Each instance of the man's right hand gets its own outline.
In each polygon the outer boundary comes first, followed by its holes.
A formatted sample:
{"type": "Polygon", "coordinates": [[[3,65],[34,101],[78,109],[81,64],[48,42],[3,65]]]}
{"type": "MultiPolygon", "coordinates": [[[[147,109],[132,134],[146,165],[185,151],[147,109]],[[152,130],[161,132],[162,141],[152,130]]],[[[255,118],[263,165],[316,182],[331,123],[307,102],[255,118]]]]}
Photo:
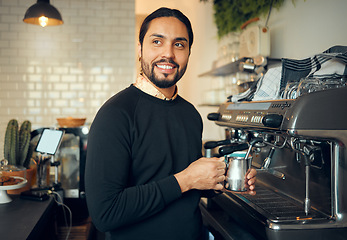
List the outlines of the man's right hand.
{"type": "Polygon", "coordinates": [[[207,190],[211,189],[216,190],[221,190],[225,187],[221,184],[225,179],[225,171],[226,165],[224,161],[224,157],[218,158],[204,158],[204,157],[197,160],[190,164],[187,168],[180,172],[174,175],[179,183],[182,193],[192,189],[207,190]]]}

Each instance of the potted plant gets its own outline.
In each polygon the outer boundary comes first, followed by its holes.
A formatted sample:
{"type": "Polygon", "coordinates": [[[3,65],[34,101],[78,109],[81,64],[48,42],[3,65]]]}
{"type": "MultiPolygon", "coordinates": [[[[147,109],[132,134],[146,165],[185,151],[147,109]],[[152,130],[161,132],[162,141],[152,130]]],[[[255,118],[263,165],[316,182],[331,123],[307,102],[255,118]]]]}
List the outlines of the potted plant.
{"type": "MultiPolygon", "coordinates": [[[[231,32],[238,32],[242,29],[240,27],[247,21],[256,17],[268,14],[272,7],[279,9],[283,4],[284,0],[263,1],[255,0],[213,0],[214,16],[215,23],[217,27],[218,33],[218,37],[221,38],[231,32]]],[[[206,2],[209,0],[199,0],[202,2],[206,2]]]]}
{"type": "MultiPolygon", "coordinates": [[[[36,169],[35,167],[31,167],[31,159],[33,152],[33,150],[30,144],[31,136],[31,122],[27,120],[22,123],[20,129],[17,119],[11,119],[8,123],[5,135],[4,148],[4,159],[6,159],[9,165],[14,165],[26,169],[25,174],[22,170],[22,177],[26,177],[28,183],[24,187],[17,190],[8,190],[8,194],[18,194],[23,191],[29,190],[31,188],[33,176],[34,176],[36,169]]],[[[8,172],[3,174],[9,175],[12,173],[8,172]]]]}

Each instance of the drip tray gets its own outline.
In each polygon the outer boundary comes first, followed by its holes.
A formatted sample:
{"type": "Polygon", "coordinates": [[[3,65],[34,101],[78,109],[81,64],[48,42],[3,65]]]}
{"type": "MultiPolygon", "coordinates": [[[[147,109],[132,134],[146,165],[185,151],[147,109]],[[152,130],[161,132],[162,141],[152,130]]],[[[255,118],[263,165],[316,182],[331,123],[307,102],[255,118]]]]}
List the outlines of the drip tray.
{"type": "Polygon", "coordinates": [[[239,194],[227,193],[225,194],[232,198],[237,198],[241,200],[246,204],[250,206],[263,215],[269,220],[274,222],[283,221],[290,221],[310,218],[311,219],[326,219],[330,217],[316,210],[311,208],[309,215],[306,216],[303,204],[280,194],[264,187],[264,186],[257,185],[256,195],[253,196],[248,194],[239,194]]]}

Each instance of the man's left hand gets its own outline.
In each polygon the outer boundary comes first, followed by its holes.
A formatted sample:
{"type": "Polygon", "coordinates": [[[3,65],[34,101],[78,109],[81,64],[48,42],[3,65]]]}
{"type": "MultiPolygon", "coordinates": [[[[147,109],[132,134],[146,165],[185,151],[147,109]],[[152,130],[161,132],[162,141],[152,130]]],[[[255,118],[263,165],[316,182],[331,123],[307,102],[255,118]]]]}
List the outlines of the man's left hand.
{"type": "Polygon", "coordinates": [[[245,183],[248,190],[248,193],[251,195],[255,195],[256,193],[255,189],[256,177],[257,171],[254,169],[249,169],[246,176],[245,183]]]}

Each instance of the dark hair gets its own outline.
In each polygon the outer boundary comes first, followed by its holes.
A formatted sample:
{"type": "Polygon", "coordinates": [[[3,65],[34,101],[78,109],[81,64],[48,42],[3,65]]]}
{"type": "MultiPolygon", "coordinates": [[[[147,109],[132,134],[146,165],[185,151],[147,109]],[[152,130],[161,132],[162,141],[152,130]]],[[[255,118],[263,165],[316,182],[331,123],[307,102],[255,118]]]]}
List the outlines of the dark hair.
{"type": "Polygon", "coordinates": [[[164,17],[174,17],[181,21],[183,23],[184,23],[187,29],[189,38],[189,49],[191,48],[193,41],[193,33],[190,21],[189,20],[182,12],[176,9],[171,9],[163,7],[158,9],[146,17],[143,22],[140,29],[139,34],[139,41],[141,45],[142,46],[145,34],[147,33],[149,26],[150,22],[155,19],[157,18],[164,17]]]}

